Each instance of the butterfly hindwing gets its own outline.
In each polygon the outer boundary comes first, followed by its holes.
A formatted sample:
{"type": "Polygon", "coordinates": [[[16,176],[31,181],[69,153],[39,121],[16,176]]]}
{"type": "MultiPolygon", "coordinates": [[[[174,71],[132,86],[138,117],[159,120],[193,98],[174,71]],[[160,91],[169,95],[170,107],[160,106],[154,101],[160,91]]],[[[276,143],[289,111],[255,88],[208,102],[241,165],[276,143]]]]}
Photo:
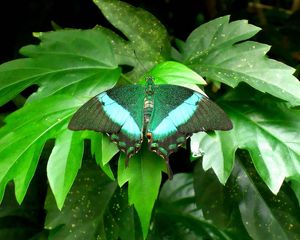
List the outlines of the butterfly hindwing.
{"type": "Polygon", "coordinates": [[[119,149],[124,152],[128,158],[130,157],[139,150],[142,140],[143,118],[143,112],[144,90],[143,86],[138,85],[132,86],[133,85],[111,89],[101,93],[90,100],[79,109],[74,115],[69,124],[69,128],[72,130],[93,130],[109,134],[112,141],[117,143],[119,149]]]}
{"type": "Polygon", "coordinates": [[[187,138],[195,132],[213,130],[227,130],[233,128],[231,123],[224,111],[202,94],[183,87],[172,85],[160,85],[156,87],[154,97],[154,106],[152,116],[147,131],[151,133],[150,148],[168,161],[169,154],[177,150],[177,147],[185,142],[187,138]]]}

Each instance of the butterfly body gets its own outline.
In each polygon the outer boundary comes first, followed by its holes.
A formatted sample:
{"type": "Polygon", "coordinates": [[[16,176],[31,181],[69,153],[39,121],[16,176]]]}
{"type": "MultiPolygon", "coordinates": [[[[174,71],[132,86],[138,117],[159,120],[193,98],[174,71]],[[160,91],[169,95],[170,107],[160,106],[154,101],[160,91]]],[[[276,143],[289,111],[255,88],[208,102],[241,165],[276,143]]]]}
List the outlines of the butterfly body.
{"type": "Polygon", "coordinates": [[[228,130],[232,128],[232,123],[222,109],[202,94],[184,87],[166,84],[158,85],[154,84],[153,77],[147,77],[145,85],[130,85],[111,89],[101,93],[90,100],[79,109],[74,115],[69,124],[70,130],[83,130],[87,129],[107,133],[110,137],[111,141],[115,142],[120,150],[123,151],[128,159],[140,150],[144,138],[148,139],[148,145],[150,150],[155,152],[166,160],[169,176],[171,176],[171,170],[169,166],[169,156],[172,152],[176,151],[179,146],[185,143],[186,139],[196,132],[212,130],[228,130]]]}

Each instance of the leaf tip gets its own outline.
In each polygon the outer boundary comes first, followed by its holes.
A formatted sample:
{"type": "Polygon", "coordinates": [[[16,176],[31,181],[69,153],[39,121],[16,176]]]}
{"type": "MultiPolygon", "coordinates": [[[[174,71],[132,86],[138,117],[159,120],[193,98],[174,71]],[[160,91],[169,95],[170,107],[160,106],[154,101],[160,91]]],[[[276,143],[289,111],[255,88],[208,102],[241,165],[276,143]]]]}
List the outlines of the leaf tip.
{"type": "Polygon", "coordinates": [[[40,38],[43,34],[43,32],[34,32],[32,33],[33,37],[38,38],[40,38]]]}

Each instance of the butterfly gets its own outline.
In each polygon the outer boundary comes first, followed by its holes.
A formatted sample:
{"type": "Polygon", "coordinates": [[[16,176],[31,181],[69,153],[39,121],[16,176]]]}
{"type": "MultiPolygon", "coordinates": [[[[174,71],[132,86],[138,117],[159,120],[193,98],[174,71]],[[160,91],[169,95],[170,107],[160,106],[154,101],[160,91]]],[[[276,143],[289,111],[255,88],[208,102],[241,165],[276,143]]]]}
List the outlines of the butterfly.
{"type": "Polygon", "coordinates": [[[219,130],[229,130],[233,127],[231,121],[222,109],[204,95],[191,89],[176,85],[165,84],[155,85],[153,77],[146,77],[146,85],[130,85],[113,88],[99,94],[80,107],[78,111],[74,114],[69,123],[68,128],[72,130],[92,130],[108,134],[112,142],[116,143],[118,147],[126,156],[126,166],[129,159],[140,150],[144,137],[148,138],[148,145],[149,149],[165,159],[169,178],[172,178],[172,172],[169,163],[169,155],[177,150],[179,146],[185,143],[187,139],[194,133],[202,131],[219,130]]]}

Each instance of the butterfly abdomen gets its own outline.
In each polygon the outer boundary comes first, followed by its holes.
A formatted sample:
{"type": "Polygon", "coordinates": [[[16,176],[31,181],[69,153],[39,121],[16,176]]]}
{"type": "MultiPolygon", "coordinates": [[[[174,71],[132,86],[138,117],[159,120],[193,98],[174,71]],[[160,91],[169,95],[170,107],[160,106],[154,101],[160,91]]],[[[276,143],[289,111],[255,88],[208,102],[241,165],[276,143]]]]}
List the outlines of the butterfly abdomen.
{"type": "Polygon", "coordinates": [[[153,110],[154,103],[153,96],[151,95],[147,95],[144,100],[144,130],[146,129],[151,117],[153,110]]]}

